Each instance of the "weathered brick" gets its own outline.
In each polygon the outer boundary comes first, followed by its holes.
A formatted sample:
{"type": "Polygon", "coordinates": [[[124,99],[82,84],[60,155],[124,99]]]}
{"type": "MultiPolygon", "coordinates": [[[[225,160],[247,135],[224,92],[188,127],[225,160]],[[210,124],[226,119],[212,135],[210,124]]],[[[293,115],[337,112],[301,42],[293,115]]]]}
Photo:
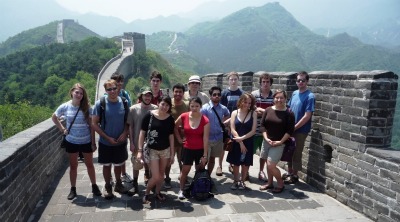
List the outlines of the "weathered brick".
{"type": "Polygon", "coordinates": [[[347,202],[349,207],[359,212],[363,212],[364,206],[363,204],[350,199],[347,202]]]}
{"type": "Polygon", "coordinates": [[[345,181],[345,187],[351,190],[353,194],[354,197],[354,192],[359,193],[363,193],[365,188],[362,186],[355,183],[353,183],[349,181],[345,181]]]}
{"type": "Polygon", "coordinates": [[[369,205],[372,206],[373,206],[374,210],[375,209],[381,214],[388,216],[389,214],[389,209],[387,205],[384,205],[380,203],[376,202],[374,202],[373,205],[369,205]]]}
{"type": "Polygon", "coordinates": [[[353,174],[364,178],[367,178],[367,172],[361,168],[350,165],[349,164],[347,170],[353,174]]]}
{"type": "Polygon", "coordinates": [[[366,206],[363,211],[366,215],[375,220],[378,218],[378,214],[379,212],[377,210],[373,209],[370,207],[366,206]]]}
{"type": "Polygon", "coordinates": [[[367,206],[373,206],[374,202],[371,199],[367,198],[363,195],[359,193],[355,192],[353,192],[353,196],[354,200],[363,204],[367,206]]]}
{"type": "Polygon", "coordinates": [[[369,174],[368,177],[372,182],[378,184],[382,186],[388,187],[390,185],[390,181],[385,178],[382,178],[381,176],[373,174],[369,174]]]}
{"type": "Polygon", "coordinates": [[[379,170],[379,168],[371,164],[361,160],[359,160],[357,166],[358,166],[363,169],[367,171],[368,172],[376,174],[378,174],[379,170]]]}
{"type": "Polygon", "coordinates": [[[350,133],[342,130],[336,130],[336,135],[338,138],[347,139],[345,140],[350,140],[350,133]]]}
{"type": "Polygon", "coordinates": [[[392,163],[388,161],[384,160],[377,159],[375,165],[376,163],[376,166],[386,169],[392,172],[398,173],[399,171],[399,165],[397,164],[392,163]]]}
{"type": "Polygon", "coordinates": [[[398,193],[400,193],[400,184],[398,183],[390,182],[390,189],[398,193]]]}
{"type": "Polygon", "coordinates": [[[395,173],[384,169],[380,169],[380,173],[379,175],[384,178],[388,178],[393,181],[397,183],[400,183],[400,177],[399,173],[395,173]]]}
{"type": "Polygon", "coordinates": [[[364,194],[368,197],[369,197],[376,201],[380,202],[384,204],[387,204],[388,202],[387,197],[386,197],[383,195],[375,191],[373,191],[368,189],[366,190],[365,190],[364,194]]]}
{"type": "Polygon", "coordinates": [[[390,212],[389,217],[396,221],[400,221],[400,213],[399,212],[391,211],[390,212]]]}
{"type": "Polygon", "coordinates": [[[369,180],[368,179],[353,175],[352,178],[351,182],[352,181],[354,183],[362,185],[368,188],[372,188],[372,184],[374,184],[369,180]]]}
{"type": "Polygon", "coordinates": [[[338,157],[339,160],[351,165],[356,166],[358,161],[355,159],[351,157],[346,155],[340,154],[338,157]]]}
{"type": "Polygon", "coordinates": [[[387,216],[380,214],[379,213],[377,220],[379,222],[397,222],[387,216]]]}
{"type": "Polygon", "coordinates": [[[373,186],[373,190],[379,193],[388,197],[392,197],[396,196],[396,192],[391,191],[390,188],[378,185],[379,184],[374,184],[373,186]]]}

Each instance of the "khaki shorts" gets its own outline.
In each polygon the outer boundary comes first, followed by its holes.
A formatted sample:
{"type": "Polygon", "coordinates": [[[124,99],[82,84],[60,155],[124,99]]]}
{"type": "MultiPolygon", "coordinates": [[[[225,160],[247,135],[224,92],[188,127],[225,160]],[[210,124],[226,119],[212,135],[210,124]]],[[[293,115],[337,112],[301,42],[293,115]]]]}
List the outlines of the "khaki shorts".
{"type": "Polygon", "coordinates": [[[162,159],[166,159],[171,157],[171,155],[170,148],[166,148],[168,149],[160,150],[150,149],[150,161],[162,159]]]}
{"type": "Polygon", "coordinates": [[[260,154],[260,158],[265,159],[274,163],[278,163],[280,160],[281,159],[285,144],[279,145],[281,146],[272,147],[268,142],[264,140],[262,146],[261,152],[260,154]]]}
{"type": "Polygon", "coordinates": [[[223,145],[224,145],[222,140],[218,140],[220,141],[212,141],[214,142],[209,141],[208,154],[208,160],[211,157],[220,157],[224,151],[223,149],[223,145]]]}

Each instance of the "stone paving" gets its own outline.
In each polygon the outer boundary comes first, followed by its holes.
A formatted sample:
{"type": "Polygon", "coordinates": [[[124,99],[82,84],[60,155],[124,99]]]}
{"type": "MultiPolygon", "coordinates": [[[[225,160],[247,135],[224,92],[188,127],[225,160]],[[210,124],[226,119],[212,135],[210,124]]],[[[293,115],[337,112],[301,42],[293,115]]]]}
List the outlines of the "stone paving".
{"type": "MultiPolygon", "coordinates": [[[[143,205],[141,199],[144,193],[143,176],[144,170],[140,172],[139,180],[140,196],[131,197],[115,193],[117,197],[112,200],[106,200],[102,197],[93,197],[89,180],[84,163],[79,163],[78,172],[77,189],[78,197],[71,201],[66,199],[70,189],[69,176],[69,169],[64,169],[59,173],[59,177],[54,179],[53,185],[43,196],[36,209],[28,221],[94,221],[98,222],[107,221],[172,221],[176,222],[201,221],[295,221],[303,222],[322,221],[342,221],[359,222],[371,220],[301,181],[295,185],[285,185],[285,190],[279,194],[274,194],[264,191],[260,191],[259,186],[263,183],[256,178],[258,171],[258,156],[254,155],[254,166],[250,168],[250,182],[247,182],[248,190],[231,190],[232,176],[227,170],[228,165],[226,162],[223,176],[217,177],[214,172],[212,176],[217,188],[217,194],[208,200],[203,202],[187,199],[182,201],[177,198],[179,169],[175,161],[171,171],[172,189],[161,191],[166,194],[167,199],[161,202],[150,196],[151,204],[143,205]]],[[[101,190],[104,191],[104,182],[101,172],[102,167],[97,162],[97,151],[94,159],[98,184],[101,190]]],[[[127,161],[127,171],[132,175],[131,163],[127,161]]],[[[193,178],[193,171],[188,175],[193,178]]],[[[126,187],[131,187],[131,184],[125,184],[126,187]]]]}

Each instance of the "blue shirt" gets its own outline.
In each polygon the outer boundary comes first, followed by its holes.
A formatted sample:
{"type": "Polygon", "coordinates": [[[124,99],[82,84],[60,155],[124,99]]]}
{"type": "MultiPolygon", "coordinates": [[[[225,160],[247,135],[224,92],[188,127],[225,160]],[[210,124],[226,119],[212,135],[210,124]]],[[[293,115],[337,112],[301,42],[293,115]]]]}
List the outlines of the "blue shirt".
{"type": "Polygon", "coordinates": [[[220,104],[214,106],[211,100],[209,102],[203,105],[201,109],[201,113],[206,116],[209,120],[210,128],[209,141],[213,141],[213,142],[217,141],[222,140],[223,136],[222,131],[223,133],[223,129],[222,129],[219,121],[215,113],[212,108],[213,106],[221,120],[222,122],[224,118],[225,117],[229,117],[230,113],[228,109],[224,105],[220,104]]]}
{"type": "MultiPolygon", "coordinates": [[[[305,114],[307,112],[314,112],[315,110],[315,97],[313,93],[309,90],[307,90],[302,93],[299,92],[299,90],[295,90],[297,91],[294,91],[288,105],[295,116],[295,123],[297,124],[300,120],[305,114]]],[[[295,130],[295,133],[303,133],[307,134],[310,132],[311,128],[311,119],[312,121],[311,117],[310,120],[305,124],[301,127],[299,129],[295,130]]]]}
{"type": "Polygon", "coordinates": [[[228,108],[229,112],[232,113],[232,111],[237,109],[237,103],[240,97],[244,92],[244,91],[239,88],[237,90],[233,91],[232,91],[228,89],[224,89],[221,94],[221,99],[220,103],[228,108]]]}
{"type": "MultiPolygon", "coordinates": [[[[104,132],[109,136],[115,139],[119,139],[117,138],[123,133],[125,126],[125,122],[124,118],[125,114],[125,109],[121,97],[118,97],[118,101],[116,102],[110,102],[106,96],[105,103],[105,110],[105,116],[106,122],[104,132]]],[[[100,108],[101,110],[100,100],[97,100],[93,109],[93,116],[99,116],[100,118],[100,108]]],[[[99,142],[108,146],[112,146],[106,139],[100,136],[99,142]]]]}
{"type": "MultiPolygon", "coordinates": [[[[90,128],[82,110],[79,110],[78,114],[67,136],[66,135],[66,140],[71,143],[76,144],[86,144],[91,142],[91,137],[90,128]]],[[[67,101],[69,102],[64,103],[59,106],[55,112],[55,115],[59,118],[63,115],[66,119],[66,129],[70,129],[69,128],[77,112],[79,107],[72,105],[71,101],[67,101]]],[[[89,114],[93,111],[90,107],[89,114]]]]}

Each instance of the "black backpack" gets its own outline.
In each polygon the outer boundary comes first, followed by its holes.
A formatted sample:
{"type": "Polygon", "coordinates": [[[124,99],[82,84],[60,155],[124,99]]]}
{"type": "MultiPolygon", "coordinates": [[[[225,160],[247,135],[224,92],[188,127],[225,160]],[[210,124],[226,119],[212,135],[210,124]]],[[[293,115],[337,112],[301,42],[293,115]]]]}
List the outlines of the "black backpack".
{"type": "Polygon", "coordinates": [[[213,185],[211,179],[210,175],[206,169],[201,169],[196,171],[193,181],[192,181],[188,190],[187,194],[199,201],[203,201],[213,196],[214,195],[210,193],[213,185]]]}
{"type": "MultiPolygon", "coordinates": [[[[99,122],[101,125],[101,127],[104,131],[106,124],[105,112],[106,110],[106,100],[105,102],[106,97],[104,96],[103,95],[100,99],[100,107],[101,105],[99,116],[99,122]],[[103,119],[103,123],[102,121],[103,119]]],[[[121,97],[124,106],[125,112],[124,117],[124,121],[126,124],[128,114],[129,112],[128,102],[126,98],[125,97],[121,97]]]]}

